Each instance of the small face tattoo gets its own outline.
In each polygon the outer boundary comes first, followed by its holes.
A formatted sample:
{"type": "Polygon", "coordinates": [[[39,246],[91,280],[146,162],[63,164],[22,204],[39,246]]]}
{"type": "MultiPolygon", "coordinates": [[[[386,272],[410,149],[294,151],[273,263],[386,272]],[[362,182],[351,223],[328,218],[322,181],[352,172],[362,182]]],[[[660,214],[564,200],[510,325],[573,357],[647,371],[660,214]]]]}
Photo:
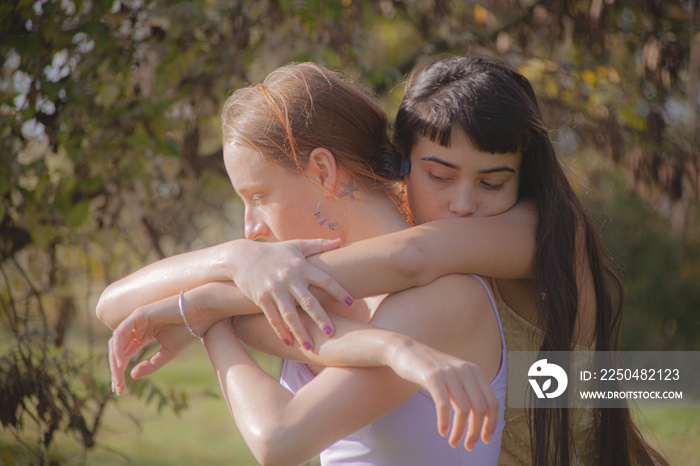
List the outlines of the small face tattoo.
{"type": "Polygon", "coordinates": [[[342,198],[347,198],[354,201],[354,192],[360,188],[355,186],[353,180],[350,180],[347,184],[341,182],[340,185],[342,189],[338,196],[342,198]]]}

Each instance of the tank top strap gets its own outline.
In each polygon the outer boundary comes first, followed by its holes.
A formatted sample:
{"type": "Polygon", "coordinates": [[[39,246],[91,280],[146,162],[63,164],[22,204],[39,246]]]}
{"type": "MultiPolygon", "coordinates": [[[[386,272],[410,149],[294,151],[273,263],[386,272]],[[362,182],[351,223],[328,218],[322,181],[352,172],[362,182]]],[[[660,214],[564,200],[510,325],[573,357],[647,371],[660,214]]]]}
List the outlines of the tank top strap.
{"type": "Polygon", "coordinates": [[[480,282],[484,288],[489,299],[496,318],[502,344],[502,353],[505,353],[506,347],[505,338],[503,332],[503,328],[497,306],[496,301],[490,288],[483,278],[477,275],[469,274],[480,282]]]}

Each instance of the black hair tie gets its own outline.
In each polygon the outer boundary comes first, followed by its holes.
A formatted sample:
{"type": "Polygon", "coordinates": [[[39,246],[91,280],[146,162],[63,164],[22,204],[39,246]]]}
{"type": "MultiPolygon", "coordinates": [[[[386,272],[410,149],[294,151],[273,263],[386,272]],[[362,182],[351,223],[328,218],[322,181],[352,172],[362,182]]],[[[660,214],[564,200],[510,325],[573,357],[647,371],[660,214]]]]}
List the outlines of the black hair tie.
{"type": "Polygon", "coordinates": [[[381,163],[381,171],[388,173],[391,179],[396,179],[401,178],[408,174],[411,168],[410,159],[406,158],[396,151],[391,149],[382,150],[380,159],[381,163]]]}

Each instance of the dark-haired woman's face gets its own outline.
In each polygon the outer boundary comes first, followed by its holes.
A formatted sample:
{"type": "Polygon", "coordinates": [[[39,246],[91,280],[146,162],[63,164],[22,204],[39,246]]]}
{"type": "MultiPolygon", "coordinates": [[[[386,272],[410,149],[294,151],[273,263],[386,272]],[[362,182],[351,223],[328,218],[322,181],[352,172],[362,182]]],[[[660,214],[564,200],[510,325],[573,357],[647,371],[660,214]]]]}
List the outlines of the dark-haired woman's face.
{"type": "Polygon", "coordinates": [[[409,205],[417,224],[440,219],[469,216],[489,216],[503,213],[517,203],[521,158],[521,154],[493,154],[479,151],[474,147],[460,128],[452,128],[449,147],[444,147],[425,137],[419,137],[411,150],[411,171],[406,180],[406,186],[409,205]]]}

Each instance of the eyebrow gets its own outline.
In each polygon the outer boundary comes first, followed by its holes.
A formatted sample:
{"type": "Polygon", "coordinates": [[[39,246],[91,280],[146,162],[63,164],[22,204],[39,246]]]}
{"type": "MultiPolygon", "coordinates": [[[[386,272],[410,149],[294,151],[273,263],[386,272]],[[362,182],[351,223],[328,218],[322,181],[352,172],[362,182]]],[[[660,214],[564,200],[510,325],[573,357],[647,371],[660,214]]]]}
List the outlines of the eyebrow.
{"type": "Polygon", "coordinates": [[[460,168],[456,165],[450,162],[446,161],[434,156],[429,156],[421,158],[421,160],[426,161],[437,163],[452,169],[456,169],[460,168]]]}
{"type": "MultiPolygon", "coordinates": [[[[422,160],[437,163],[452,169],[460,169],[457,165],[434,156],[428,156],[420,159],[422,160]]],[[[506,166],[499,166],[480,171],[479,173],[483,174],[487,174],[501,172],[505,171],[508,172],[515,173],[515,170],[513,168],[506,166]]]]}
{"type": "Polygon", "coordinates": [[[234,186],[234,190],[237,195],[242,198],[246,195],[259,189],[259,185],[253,184],[247,184],[242,186],[237,189],[234,186]]]}

